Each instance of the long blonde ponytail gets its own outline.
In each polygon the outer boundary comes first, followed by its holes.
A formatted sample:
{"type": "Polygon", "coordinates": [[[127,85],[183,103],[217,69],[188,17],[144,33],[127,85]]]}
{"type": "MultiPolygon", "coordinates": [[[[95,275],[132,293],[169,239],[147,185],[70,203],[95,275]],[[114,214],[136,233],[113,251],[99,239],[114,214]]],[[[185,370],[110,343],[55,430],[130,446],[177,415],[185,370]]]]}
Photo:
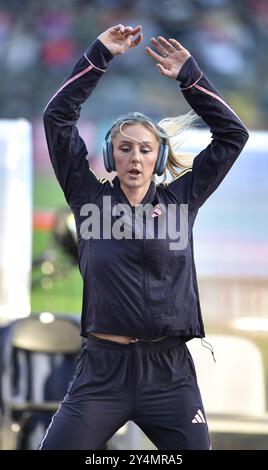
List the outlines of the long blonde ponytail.
{"type": "Polygon", "coordinates": [[[168,144],[170,149],[164,174],[163,182],[165,182],[168,176],[167,169],[171,175],[173,180],[178,174],[178,170],[188,168],[192,166],[195,154],[184,152],[178,152],[179,147],[183,144],[183,140],[179,134],[193,126],[198,117],[193,111],[192,111],[180,116],[164,118],[164,119],[158,122],[159,126],[164,129],[168,137],[168,144]]]}

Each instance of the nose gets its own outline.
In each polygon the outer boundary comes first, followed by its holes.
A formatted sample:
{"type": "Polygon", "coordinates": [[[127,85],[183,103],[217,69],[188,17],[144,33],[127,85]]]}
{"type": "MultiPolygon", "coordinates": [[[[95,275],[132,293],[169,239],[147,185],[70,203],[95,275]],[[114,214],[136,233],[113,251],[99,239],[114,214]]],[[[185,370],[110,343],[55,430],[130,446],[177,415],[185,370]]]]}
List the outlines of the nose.
{"type": "Polygon", "coordinates": [[[141,155],[139,147],[133,147],[131,154],[131,159],[132,163],[138,163],[140,160],[141,159],[141,155]]]}

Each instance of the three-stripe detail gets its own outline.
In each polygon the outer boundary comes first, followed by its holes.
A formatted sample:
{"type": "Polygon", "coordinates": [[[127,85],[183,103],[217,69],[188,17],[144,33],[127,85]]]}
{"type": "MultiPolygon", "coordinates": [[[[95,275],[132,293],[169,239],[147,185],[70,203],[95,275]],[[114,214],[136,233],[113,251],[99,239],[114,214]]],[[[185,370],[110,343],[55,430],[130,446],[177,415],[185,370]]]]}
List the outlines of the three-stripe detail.
{"type": "Polygon", "coordinates": [[[199,409],[198,408],[197,412],[192,420],[192,423],[195,424],[200,424],[198,423],[202,424],[206,423],[205,417],[204,416],[201,410],[199,409]]]}

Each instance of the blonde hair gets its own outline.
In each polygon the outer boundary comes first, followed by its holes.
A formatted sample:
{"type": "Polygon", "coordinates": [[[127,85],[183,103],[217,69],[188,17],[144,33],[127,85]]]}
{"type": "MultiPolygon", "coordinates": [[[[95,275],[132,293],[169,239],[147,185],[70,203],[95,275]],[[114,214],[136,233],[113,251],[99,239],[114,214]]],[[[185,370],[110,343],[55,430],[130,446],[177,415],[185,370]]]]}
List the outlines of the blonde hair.
{"type": "MultiPolygon", "coordinates": [[[[191,111],[183,115],[174,117],[168,117],[163,119],[157,123],[155,123],[148,117],[140,113],[135,112],[121,117],[114,123],[109,132],[111,136],[111,139],[116,136],[118,132],[124,134],[122,127],[138,123],[142,124],[152,132],[159,140],[165,139],[169,147],[169,152],[163,178],[163,182],[165,182],[167,178],[167,171],[169,171],[173,180],[178,174],[178,170],[183,170],[192,166],[194,155],[188,152],[177,152],[184,140],[181,138],[180,134],[187,129],[193,126],[198,117],[193,111],[191,111]]],[[[152,179],[155,180],[154,175],[152,175],[152,179]]]]}
{"type": "Polygon", "coordinates": [[[166,133],[167,137],[167,142],[169,146],[169,152],[166,167],[164,171],[164,175],[163,182],[167,179],[167,169],[171,175],[173,180],[178,174],[178,170],[183,170],[192,167],[193,162],[195,155],[189,152],[179,152],[178,150],[184,141],[181,137],[182,132],[192,127],[198,118],[198,116],[193,112],[191,111],[183,115],[175,117],[169,117],[159,121],[158,125],[163,128],[166,133]]]}

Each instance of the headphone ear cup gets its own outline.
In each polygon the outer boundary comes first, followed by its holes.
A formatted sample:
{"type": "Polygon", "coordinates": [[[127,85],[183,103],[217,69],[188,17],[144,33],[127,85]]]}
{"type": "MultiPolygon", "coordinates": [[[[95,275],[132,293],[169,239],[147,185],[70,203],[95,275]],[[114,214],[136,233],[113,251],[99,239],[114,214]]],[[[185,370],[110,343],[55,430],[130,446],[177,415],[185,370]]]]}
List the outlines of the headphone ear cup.
{"type": "Polygon", "coordinates": [[[161,143],[159,147],[159,151],[158,156],[154,170],[155,171],[152,173],[158,174],[156,175],[161,176],[163,173],[166,165],[169,152],[169,147],[167,143],[161,143]]]}
{"type": "Polygon", "coordinates": [[[115,161],[114,158],[113,149],[113,145],[111,139],[109,139],[107,143],[108,152],[107,150],[107,152],[109,164],[110,172],[115,171],[116,171],[115,161]]]}
{"type": "Polygon", "coordinates": [[[115,165],[115,163],[113,153],[113,147],[112,142],[110,138],[107,139],[106,138],[103,144],[103,155],[104,165],[107,172],[111,172],[116,170],[115,165]]]}
{"type": "Polygon", "coordinates": [[[107,147],[107,142],[106,139],[103,143],[103,159],[105,168],[107,172],[111,171],[109,169],[108,159],[107,152],[108,154],[107,147]]]}

